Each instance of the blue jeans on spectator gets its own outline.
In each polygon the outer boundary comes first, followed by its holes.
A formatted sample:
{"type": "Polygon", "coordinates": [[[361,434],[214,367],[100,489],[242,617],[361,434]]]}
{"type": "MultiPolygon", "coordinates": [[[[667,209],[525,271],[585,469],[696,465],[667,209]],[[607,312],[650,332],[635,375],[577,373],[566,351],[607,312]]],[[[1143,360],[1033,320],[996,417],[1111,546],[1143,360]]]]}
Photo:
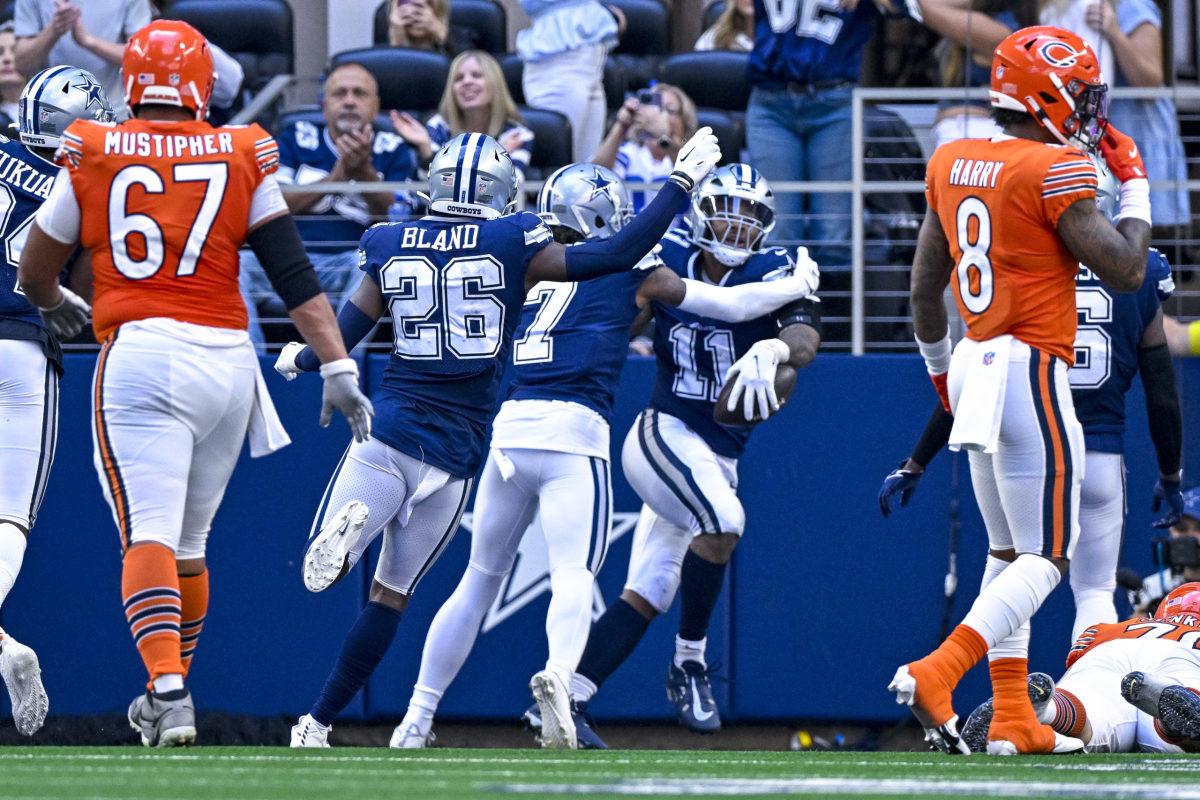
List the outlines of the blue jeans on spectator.
{"type": "MultiPolygon", "coordinates": [[[[849,181],[852,176],[852,125],[851,86],[805,92],[759,85],[752,89],[746,115],[746,135],[751,164],[773,183],[784,181],[849,181]]],[[[823,271],[848,270],[850,261],[852,195],[844,193],[809,193],[805,205],[805,194],[775,190],[776,224],[772,239],[779,245],[805,244],[823,271]]]]}
{"type": "MultiPolygon", "coordinates": [[[[283,303],[277,296],[256,255],[249,248],[239,251],[240,288],[247,307],[249,320],[248,329],[251,340],[261,354],[264,349],[265,340],[259,319],[259,306],[273,317],[287,317],[287,311],[283,303]]],[[[334,308],[339,310],[358,284],[354,276],[358,274],[358,249],[344,251],[331,253],[308,252],[309,257],[317,273],[319,281],[334,308]]]]}

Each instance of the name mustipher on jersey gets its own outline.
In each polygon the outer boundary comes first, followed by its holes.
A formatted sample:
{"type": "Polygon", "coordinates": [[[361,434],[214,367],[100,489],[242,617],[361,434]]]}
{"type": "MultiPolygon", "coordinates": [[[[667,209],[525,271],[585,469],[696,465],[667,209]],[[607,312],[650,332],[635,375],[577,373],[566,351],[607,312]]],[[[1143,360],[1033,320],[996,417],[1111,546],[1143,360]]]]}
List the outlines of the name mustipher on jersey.
{"type": "Polygon", "coordinates": [[[996,188],[999,175],[1005,163],[1004,161],[977,160],[966,158],[955,158],[950,171],[949,184],[978,188],[996,188]]]}
{"type": "Polygon", "coordinates": [[[401,248],[431,249],[437,251],[447,251],[463,249],[476,249],[478,242],[479,229],[477,225],[463,224],[439,229],[436,233],[426,228],[407,227],[403,230],[401,248]]]}
{"type": "Polygon", "coordinates": [[[104,154],[130,156],[168,158],[193,157],[234,152],[232,133],[225,132],[197,135],[173,135],[142,132],[132,133],[114,130],[105,133],[104,142],[104,154]]]}

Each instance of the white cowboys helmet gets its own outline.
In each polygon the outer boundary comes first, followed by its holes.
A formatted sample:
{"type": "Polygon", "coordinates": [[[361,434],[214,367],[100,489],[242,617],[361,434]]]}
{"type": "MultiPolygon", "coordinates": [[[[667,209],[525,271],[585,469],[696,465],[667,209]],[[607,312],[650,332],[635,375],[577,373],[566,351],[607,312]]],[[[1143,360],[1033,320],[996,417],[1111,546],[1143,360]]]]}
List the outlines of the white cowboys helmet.
{"type": "Polygon", "coordinates": [[[626,187],[613,171],[603,166],[587,163],[578,163],[559,168],[544,184],[537,201],[538,216],[550,227],[564,227],[576,232],[584,239],[602,239],[610,237],[624,226],[632,215],[632,206],[626,187]]]}
{"type": "Polygon", "coordinates": [[[76,67],[56,66],[39,72],[26,84],[19,98],[18,133],[21,142],[28,147],[57,148],[65,129],[77,119],[89,119],[107,123],[113,119],[112,107],[101,84],[92,73],[76,67]]]}
{"type": "Polygon", "coordinates": [[[711,253],[724,266],[739,267],[760,250],[775,223],[775,205],[772,191],[767,181],[758,171],[746,164],[734,163],[713,170],[696,188],[688,215],[693,243],[711,253]]]}
{"type": "Polygon", "coordinates": [[[518,178],[510,156],[498,142],[486,134],[464,133],[451,140],[434,156],[429,167],[430,209],[433,213],[482,219],[493,219],[512,212],[517,189],[518,178]]]}

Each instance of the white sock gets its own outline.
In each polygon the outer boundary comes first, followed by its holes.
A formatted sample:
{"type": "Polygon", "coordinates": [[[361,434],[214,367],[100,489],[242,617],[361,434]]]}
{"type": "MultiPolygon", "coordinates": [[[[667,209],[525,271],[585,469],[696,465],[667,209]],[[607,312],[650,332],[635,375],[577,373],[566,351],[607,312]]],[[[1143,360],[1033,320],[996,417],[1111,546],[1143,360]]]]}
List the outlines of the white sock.
{"type": "Polygon", "coordinates": [[[0,606],[2,606],[7,596],[13,587],[22,565],[27,541],[25,534],[15,524],[8,522],[0,522],[0,606]]]}
{"type": "Polygon", "coordinates": [[[167,692],[180,690],[184,688],[183,675],[171,673],[159,676],[153,680],[153,691],[159,694],[167,692]]]}
{"type": "Polygon", "coordinates": [[[571,678],[585,648],[591,627],[593,603],[594,575],[583,566],[564,566],[552,570],[550,577],[551,585],[551,596],[546,619],[546,632],[548,643],[548,657],[546,668],[567,686],[571,686],[571,678]]]}
{"type": "Polygon", "coordinates": [[[1076,639],[1088,628],[1096,624],[1113,623],[1117,621],[1117,615],[1115,607],[1112,588],[1089,588],[1076,590],[1074,596],[1076,611],[1072,633],[1072,642],[1076,639]]]}
{"type": "Polygon", "coordinates": [[[985,567],[980,588],[981,592],[989,586],[991,582],[1012,563],[991,555],[990,552],[985,561],[985,567]]]}
{"type": "Polygon", "coordinates": [[[1022,554],[982,590],[962,622],[980,634],[990,649],[1014,634],[1037,610],[1061,579],[1061,575],[1053,563],[1047,559],[1033,554],[1022,554]]]}
{"type": "Polygon", "coordinates": [[[436,712],[437,702],[456,676],[470,653],[485,615],[503,583],[504,575],[488,575],[469,565],[459,584],[435,616],[427,633],[416,687],[426,690],[426,704],[432,703],[430,713],[436,712]]]}
{"type": "Polygon", "coordinates": [[[426,734],[430,731],[437,707],[443,693],[439,691],[417,684],[414,689],[407,711],[400,726],[406,727],[410,724],[416,724],[421,734],[426,734]]]}
{"type": "Polygon", "coordinates": [[[697,661],[703,667],[708,667],[705,660],[706,638],[696,641],[683,639],[676,635],[676,650],[674,658],[674,663],[677,668],[682,668],[683,661],[697,661]]]}
{"type": "Polygon", "coordinates": [[[570,686],[572,699],[578,703],[587,703],[596,693],[599,689],[591,680],[575,672],[572,677],[570,686]]]}

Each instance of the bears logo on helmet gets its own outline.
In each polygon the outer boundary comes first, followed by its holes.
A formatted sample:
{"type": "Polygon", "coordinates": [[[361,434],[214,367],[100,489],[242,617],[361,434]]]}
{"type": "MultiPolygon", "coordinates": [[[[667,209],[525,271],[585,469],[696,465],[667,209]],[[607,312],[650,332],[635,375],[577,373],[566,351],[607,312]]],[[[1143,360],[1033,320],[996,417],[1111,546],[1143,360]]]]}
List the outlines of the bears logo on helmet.
{"type": "Polygon", "coordinates": [[[1200,626],[1200,582],[1190,582],[1181,585],[1172,591],[1162,600],[1154,614],[1154,618],[1163,621],[1193,626],[1200,626]]]}
{"type": "Polygon", "coordinates": [[[121,65],[122,80],[129,108],[134,109],[141,104],[157,104],[182,107],[192,111],[196,120],[203,120],[206,116],[215,78],[212,58],[205,36],[183,21],[160,19],[134,33],[127,43],[121,65]]]}
{"type": "Polygon", "coordinates": [[[1107,122],[1107,85],[1101,82],[1099,62],[1089,45],[1073,32],[1051,26],[1035,26],[1016,31],[1001,42],[994,54],[989,101],[994,107],[1029,113],[1061,143],[1076,145],[1089,152],[1094,151],[1104,133],[1107,122]]]}

